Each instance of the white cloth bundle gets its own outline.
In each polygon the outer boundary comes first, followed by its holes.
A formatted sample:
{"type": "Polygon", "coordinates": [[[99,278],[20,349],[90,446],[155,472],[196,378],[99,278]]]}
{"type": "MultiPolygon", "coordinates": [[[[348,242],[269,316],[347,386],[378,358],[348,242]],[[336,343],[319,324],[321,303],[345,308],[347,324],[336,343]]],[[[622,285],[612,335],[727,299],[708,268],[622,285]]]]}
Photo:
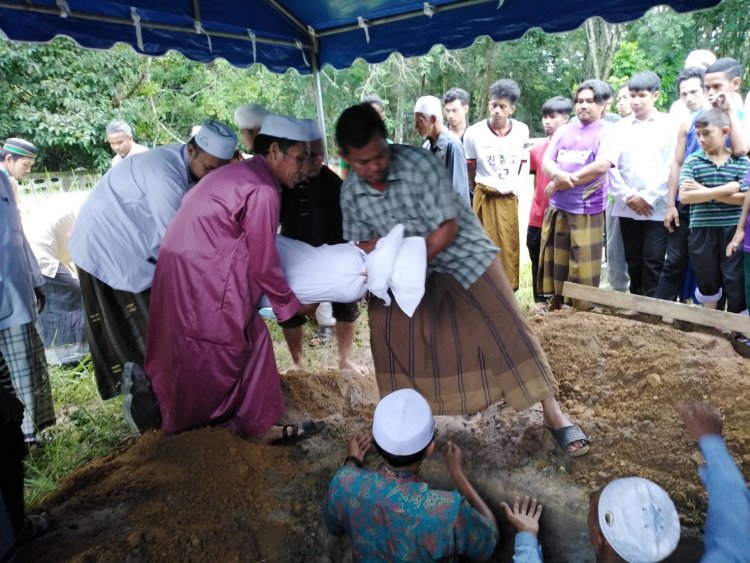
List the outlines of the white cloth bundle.
{"type": "MultiPolygon", "coordinates": [[[[328,301],[343,303],[355,302],[362,298],[368,290],[390,306],[389,288],[403,311],[411,317],[424,294],[427,262],[426,257],[426,241],[421,237],[403,237],[404,227],[398,224],[388,235],[379,239],[375,249],[368,255],[351,243],[314,247],[303,242],[277,235],[276,245],[285,274],[290,287],[301,303],[319,303],[328,301]]],[[[271,306],[265,295],[259,304],[259,308],[271,306]]]]}

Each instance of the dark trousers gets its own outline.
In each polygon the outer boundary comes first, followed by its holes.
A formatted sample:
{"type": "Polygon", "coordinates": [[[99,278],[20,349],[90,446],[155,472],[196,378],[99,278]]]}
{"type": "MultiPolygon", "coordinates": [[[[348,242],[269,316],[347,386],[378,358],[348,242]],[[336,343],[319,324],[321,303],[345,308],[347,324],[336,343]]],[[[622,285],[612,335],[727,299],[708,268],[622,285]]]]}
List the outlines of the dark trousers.
{"type": "Polygon", "coordinates": [[[664,263],[667,244],[667,232],[662,221],[642,220],[620,217],[620,224],[629,276],[630,280],[630,292],[633,294],[654,297],[664,263]]]}
{"type": "Polygon", "coordinates": [[[537,283],[539,267],[541,244],[542,227],[528,226],[527,229],[526,244],[529,254],[531,262],[533,295],[535,302],[545,302],[546,300],[543,295],[538,294],[537,283]]]}
{"type": "Polygon", "coordinates": [[[688,242],[689,228],[689,206],[676,202],[680,223],[680,227],[674,227],[674,231],[668,234],[666,256],[664,264],[654,297],[670,301],[675,301],[681,293],[689,262],[688,242]]]}
{"type": "MultiPolygon", "coordinates": [[[[689,249],[691,261],[693,262],[699,289],[702,294],[707,296],[714,295],[723,289],[723,296],[726,300],[726,307],[729,312],[736,313],[742,312],[746,307],[744,285],[743,252],[736,251],[731,257],[726,257],[726,248],[736,232],[736,226],[729,227],[703,227],[691,229],[689,240],[689,249]]],[[[720,303],[718,308],[723,309],[720,303]]]]}
{"type": "MultiPolygon", "coordinates": [[[[21,429],[21,417],[18,412],[23,413],[23,405],[0,384],[0,493],[9,517],[11,525],[17,536],[23,527],[25,515],[24,508],[24,477],[23,460],[26,454],[26,448],[23,433],[21,429]],[[16,414],[10,415],[11,411],[16,414]]],[[[0,362],[4,361],[0,355],[0,362]]]]}

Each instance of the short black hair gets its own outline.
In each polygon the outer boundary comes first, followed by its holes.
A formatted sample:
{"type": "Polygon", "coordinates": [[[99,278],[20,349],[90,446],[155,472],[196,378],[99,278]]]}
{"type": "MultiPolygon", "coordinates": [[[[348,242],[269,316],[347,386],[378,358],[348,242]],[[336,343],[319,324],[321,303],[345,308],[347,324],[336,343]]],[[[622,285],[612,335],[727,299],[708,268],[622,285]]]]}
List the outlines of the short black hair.
{"type": "Polygon", "coordinates": [[[274,142],[277,143],[282,153],[286,153],[289,148],[300,141],[290,140],[291,139],[280,138],[259,133],[255,138],[253,144],[253,150],[254,154],[258,154],[263,156],[267,156],[271,146],[274,142]]]}
{"type": "Polygon", "coordinates": [[[575,91],[574,101],[577,98],[580,92],[587,89],[592,91],[594,95],[594,102],[597,104],[607,104],[611,98],[611,89],[608,84],[600,80],[594,79],[590,79],[581,83],[575,91]]]}
{"type": "Polygon", "coordinates": [[[469,93],[463,89],[456,87],[450,89],[444,94],[443,99],[443,103],[446,104],[453,102],[457,100],[461,102],[461,104],[465,106],[469,104],[470,98],[469,93]]]}
{"type": "Polygon", "coordinates": [[[348,108],[342,113],[337,122],[335,132],[336,142],[343,154],[347,154],[351,148],[361,148],[368,144],[375,137],[387,138],[387,133],[385,125],[379,114],[370,103],[362,103],[348,108]]]}
{"type": "Polygon", "coordinates": [[[629,90],[634,91],[647,91],[653,93],[659,91],[661,86],[661,80],[655,72],[651,71],[643,71],[633,75],[629,80],[628,83],[629,90]]]}
{"type": "Polygon", "coordinates": [[[507,99],[514,104],[521,94],[521,90],[518,84],[513,79],[501,79],[493,83],[490,89],[490,99],[507,99]]]}
{"type": "Polygon", "coordinates": [[[549,116],[553,114],[570,115],[572,111],[572,104],[571,100],[562,96],[556,96],[549,99],[543,104],[541,111],[543,117],[549,116]]]}
{"type": "Polygon", "coordinates": [[[422,450],[410,455],[397,455],[391,454],[380,447],[378,443],[373,439],[372,441],[376,449],[389,466],[396,468],[404,467],[420,461],[426,456],[427,450],[434,440],[434,434],[432,439],[422,450]]]}
{"type": "Polygon", "coordinates": [[[705,74],[719,73],[723,73],[730,79],[739,77],[742,73],[742,68],[739,62],[733,58],[725,57],[727,58],[720,58],[706,68],[705,74]]]}
{"type": "Polygon", "coordinates": [[[689,67],[679,72],[676,78],[676,85],[678,96],[680,93],[680,86],[682,82],[686,81],[691,79],[698,78],[702,87],[704,83],[705,69],[701,67],[689,67]]]}
{"type": "Polygon", "coordinates": [[[711,125],[721,128],[730,126],[730,119],[728,113],[718,108],[711,108],[700,113],[695,120],[695,128],[702,128],[711,125]]]}

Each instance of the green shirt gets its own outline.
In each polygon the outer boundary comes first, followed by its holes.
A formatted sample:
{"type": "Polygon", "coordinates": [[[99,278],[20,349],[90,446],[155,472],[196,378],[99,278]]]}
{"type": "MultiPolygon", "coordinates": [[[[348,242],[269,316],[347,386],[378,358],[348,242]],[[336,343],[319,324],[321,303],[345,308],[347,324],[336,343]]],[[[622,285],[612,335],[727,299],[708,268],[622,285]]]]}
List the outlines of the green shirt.
{"type": "MultiPolygon", "coordinates": [[[[718,187],[735,180],[741,184],[750,164],[748,158],[744,156],[737,158],[731,155],[720,167],[708,159],[702,149],[688,157],[683,164],[680,175],[680,184],[686,180],[691,179],[708,188],[718,187]]],[[[732,205],[714,200],[690,205],[690,228],[711,227],[729,227],[736,226],[742,213],[742,205],[732,205]]],[[[741,191],[747,191],[747,186],[741,186],[741,191]]]]}
{"type": "Polygon", "coordinates": [[[384,236],[399,223],[405,227],[405,236],[418,236],[426,238],[445,221],[457,218],[458,232],[455,240],[428,264],[428,273],[437,272],[450,274],[465,288],[469,288],[486,270],[497,255],[498,250],[486,235],[483,228],[466,203],[453,191],[451,181],[446,169],[432,154],[420,148],[395,144],[389,146],[391,158],[388,174],[386,189],[382,192],[372,187],[352,172],[342,185],[341,200],[343,219],[344,239],[353,241],[366,240],[384,236]]]}

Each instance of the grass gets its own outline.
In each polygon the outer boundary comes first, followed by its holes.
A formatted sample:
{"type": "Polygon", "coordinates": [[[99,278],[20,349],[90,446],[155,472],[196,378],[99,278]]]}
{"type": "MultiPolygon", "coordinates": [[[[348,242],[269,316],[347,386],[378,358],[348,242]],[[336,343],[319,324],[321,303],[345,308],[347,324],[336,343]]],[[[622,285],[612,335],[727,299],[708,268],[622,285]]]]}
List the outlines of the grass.
{"type": "MultiPolygon", "coordinates": [[[[125,446],[132,435],[122,416],[122,396],[104,402],[98,394],[92,365],[88,355],[85,360],[73,367],[50,366],[50,375],[58,424],[43,431],[44,447],[33,451],[25,460],[26,484],[25,492],[27,505],[32,506],[42,502],[59,487],[63,479],[77,468],[98,457],[108,455],[125,446]]],[[[326,345],[314,347],[305,346],[305,358],[308,369],[312,372],[320,372],[337,366],[337,353],[334,341],[326,345]]],[[[283,339],[281,328],[274,322],[267,322],[273,342],[278,366],[280,370],[290,365],[291,359],[283,339]]],[[[369,330],[367,324],[366,307],[363,307],[353,345],[353,357],[357,362],[357,356],[369,353],[369,330]]],[[[530,263],[521,265],[520,286],[517,295],[523,309],[527,314],[533,303],[530,263]]],[[[304,327],[306,343],[316,333],[317,325],[308,322],[304,327]]]]}

